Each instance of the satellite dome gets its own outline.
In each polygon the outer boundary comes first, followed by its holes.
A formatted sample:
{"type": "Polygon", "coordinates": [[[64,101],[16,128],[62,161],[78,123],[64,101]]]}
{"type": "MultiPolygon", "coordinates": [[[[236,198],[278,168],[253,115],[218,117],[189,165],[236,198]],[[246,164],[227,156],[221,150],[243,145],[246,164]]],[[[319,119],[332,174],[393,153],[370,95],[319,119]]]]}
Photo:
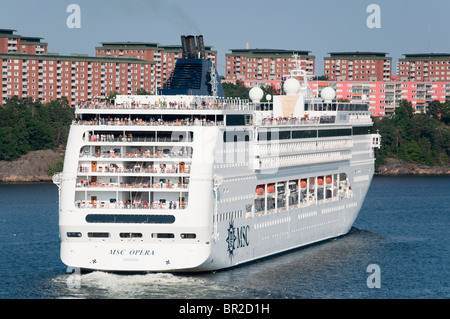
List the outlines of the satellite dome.
{"type": "Polygon", "coordinates": [[[335,98],[336,94],[334,89],[330,87],[325,87],[321,92],[321,96],[324,100],[324,102],[329,103],[335,98]]]}
{"type": "Polygon", "coordinates": [[[300,90],[301,86],[299,81],[293,78],[291,78],[287,80],[286,81],[284,84],[284,90],[287,95],[293,95],[298,94],[299,90],[300,90]]]}
{"type": "Polygon", "coordinates": [[[264,94],[263,90],[259,87],[253,87],[249,92],[249,96],[253,103],[259,103],[263,97],[264,95],[264,94]]]}

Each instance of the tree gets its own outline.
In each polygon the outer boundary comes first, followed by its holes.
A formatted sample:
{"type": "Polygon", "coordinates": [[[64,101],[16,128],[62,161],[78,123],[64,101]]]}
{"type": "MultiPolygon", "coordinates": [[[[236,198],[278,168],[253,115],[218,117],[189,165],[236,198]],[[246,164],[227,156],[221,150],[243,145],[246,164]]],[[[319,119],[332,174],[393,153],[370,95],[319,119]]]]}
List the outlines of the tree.
{"type": "Polygon", "coordinates": [[[6,160],[11,161],[33,150],[53,149],[66,143],[71,121],[74,115],[74,109],[65,107],[60,101],[53,101],[46,104],[42,104],[38,101],[34,102],[29,98],[20,99],[17,97],[13,97],[4,105],[0,109],[0,160],[6,160]]]}
{"type": "Polygon", "coordinates": [[[244,86],[243,82],[238,80],[235,84],[233,83],[226,82],[221,84],[224,90],[224,93],[227,98],[234,98],[249,99],[249,93],[250,89],[244,86]]]}
{"type": "Polygon", "coordinates": [[[450,103],[430,103],[431,107],[426,113],[418,114],[414,114],[411,103],[403,100],[392,117],[378,118],[374,119],[374,130],[378,130],[382,137],[381,151],[377,153],[377,164],[383,161],[387,157],[399,158],[408,161],[412,161],[429,165],[445,165],[450,157],[450,127],[443,120],[446,113],[445,107],[450,103]],[[434,116],[440,113],[439,117],[434,116]],[[439,111],[435,110],[439,107],[439,111]]]}
{"type": "Polygon", "coordinates": [[[312,80],[315,81],[328,81],[328,76],[324,75],[317,76],[317,75],[313,77],[312,80]]]}
{"type": "Polygon", "coordinates": [[[144,89],[140,88],[142,89],[138,89],[136,93],[136,95],[150,95],[150,93],[144,89]]]}
{"type": "Polygon", "coordinates": [[[110,92],[107,97],[106,100],[110,103],[111,103],[115,100],[116,96],[120,94],[118,91],[112,91],[114,92],[110,92]]]}

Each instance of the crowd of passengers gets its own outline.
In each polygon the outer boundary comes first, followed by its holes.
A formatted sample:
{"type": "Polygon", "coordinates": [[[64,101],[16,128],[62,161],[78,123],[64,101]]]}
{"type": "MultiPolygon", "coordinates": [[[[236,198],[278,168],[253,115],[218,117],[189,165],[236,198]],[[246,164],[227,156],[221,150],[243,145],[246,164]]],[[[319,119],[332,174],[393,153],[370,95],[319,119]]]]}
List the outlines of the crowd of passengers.
{"type": "Polygon", "coordinates": [[[144,201],[129,201],[131,200],[123,201],[117,201],[113,203],[99,201],[97,200],[92,202],[88,201],[79,200],[75,202],[76,208],[106,208],[129,209],[185,209],[187,206],[187,202],[183,202],[175,201],[153,201],[152,203],[144,201]]]}
{"type": "Polygon", "coordinates": [[[196,101],[187,103],[186,101],[170,102],[160,100],[152,103],[141,103],[133,101],[125,101],[127,102],[113,104],[106,101],[81,101],[77,106],[77,108],[84,109],[109,109],[113,108],[120,109],[179,109],[181,110],[186,109],[192,110],[193,109],[205,110],[222,109],[227,106],[234,105],[233,100],[229,101],[224,100],[208,101],[203,100],[198,102],[196,101]]]}
{"type": "Polygon", "coordinates": [[[156,119],[151,117],[148,121],[138,118],[132,119],[124,117],[120,118],[118,117],[100,118],[95,117],[94,119],[90,120],[83,120],[78,118],[74,122],[74,124],[83,125],[117,125],[140,126],[159,126],[163,125],[178,126],[212,126],[217,125],[215,121],[205,119],[193,118],[177,119],[173,121],[166,121],[160,118],[156,119]]]}
{"type": "Polygon", "coordinates": [[[312,118],[306,117],[299,118],[297,117],[270,117],[262,119],[262,125],[288,125],[309,124],[315,124],[319,123],[320,118],[318,117],[310,117],[312,118]]]}
{"type": "MultiPolygon", "coordinates": [[[[175,173],[189,173],[191,168],[190,165],[182,165],[174,164],[170,165],[162,164],[157,165],[144,163],[137,163],[133,165],[128,165],[125,167],[119,166],[115,164],[100,166],[96,169],[100,173],[136,173],[162,173],[166,174],[175,173]]],[[[86,167],[80,164],[79,168],[79,172],[89,172],[89,167],[86,167]]]]}
{"type": "Polygon", "coordinates": [[[152,188],[169,189],[184,188],[184,189],[188,188],[189,184],[185,182],[185,183],[178,182],[178,183],[168,180],[163,180],[155,181],[152,183],[147,182],[123,183],[124,182],[118,183],[108,182],[104,183],[102,179],[94,181],[90,179],[82,179],[77,183],[77,187],[91,188],[106,187],[110,187],[133,188],[152,188]]]}
{"type": "MultiPolygon", "coordinates": [[[[166,152],[162,150],[158,150],[155,152],[151,152],[150,149],[145,149],[144,151],[140,148],[134,151],[127,152],[122,156],[121,152],[116,152],[116,150],[111,148],[110,150],[102,153],[101,157],[108,158],[161,158],[165,157],[186,158],[191,156],[185,148],[184,152],[181,148],[178,151],[170,149],[166,152]]],[[[80,156],[89,156],[88,148],[80,151],[80,156]]],[[[114,141],[114,134],[111,134],[112,136],[105,137],[105,141],[111,142],[114,141]]],[[[99,155],[95,157],[100,157],[99,155]]]]}

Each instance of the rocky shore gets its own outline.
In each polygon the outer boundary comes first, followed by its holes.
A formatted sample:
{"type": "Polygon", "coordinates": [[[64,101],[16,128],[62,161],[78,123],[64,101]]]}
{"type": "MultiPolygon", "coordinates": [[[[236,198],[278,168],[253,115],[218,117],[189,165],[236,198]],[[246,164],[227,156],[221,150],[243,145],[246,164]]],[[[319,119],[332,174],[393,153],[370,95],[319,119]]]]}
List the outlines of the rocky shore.
{"type": "MultiPolygon", "coordinates": [[[[48,174],[50,166],[57,162],[62,155],[61,150],[57,151],[51,150],[32,151],[31,152],[12,162],[0,161],[0,182],[7,183],[49,182],[53,180],[48,174]]],[[[450,175],[450,166],[448,165],[431,167],[426,165],[403,161],[398,159],[388,158],[385,164],[379,165],[377,174],[393,176],[398,175],[420,175],[424,176],[439,175],[450,175]]]]}
{"type": "Polygon", "coordinates": [[[50,166],[58,161],[58,159],[62,156],[60,151],[48,150],[40,150],[38,151],[33,151],[12,162],[0,161],[0,182],[16,183],[39,182],[51,182],[53,177],[48,174],[50,166]]]}
{"type": "Polygon", "coordinates": [[[429,176],[438,175],[450,175],[450,165],[434,166],[429,166],[412,162],[408,162],[398,159],[391,158],[387,158],[386,163],[378,166],[378,175],[390,175],[388,176],[405,175],[429,176]]]}

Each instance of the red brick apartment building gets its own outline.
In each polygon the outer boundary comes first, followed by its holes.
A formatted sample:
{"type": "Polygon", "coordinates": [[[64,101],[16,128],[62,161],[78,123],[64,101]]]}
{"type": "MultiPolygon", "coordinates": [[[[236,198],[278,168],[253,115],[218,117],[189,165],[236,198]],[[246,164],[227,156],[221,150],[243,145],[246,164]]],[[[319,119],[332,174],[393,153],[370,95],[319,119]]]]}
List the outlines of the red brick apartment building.
{"type": "Polygon", "coordinates": [[[47,53],[47,48],[48,44],[41,42],[42,38],[36,37],[26,37],[14,34],[17,30],[5,29],[0,29],[0,54],[17,53],[22,53],[36,55],[43,54],[47,53]]]}
{"type": "Polygon", "coordinates": [[[425,111],[427,106],[431,101],[436,100],[442,103],[446,101],[447,97],[450,96],[450,84],[443,82],[436,82],[402,81],[397,80],[395,81],[311,81],[309,84],[314,95],[319,95],[322,89],[329,86],[336,90],[336,99],[341,100],[368,103],[371,114],[376,117],[382,117],[393,114],[395,110],[400,104],[402,100],[406,100],[412,104],[414,111],[419,113],[425,111]]]}
{"type": "MultiPolygon", "coordinates": [[[[103,43],[101,47],[96,48],[96,57],[79,54],[64,56],[47,52],[47,43],[42,43],[41,38],[20,36],[15,34],[15,30],[5,29],[0,29],[0,58],[2,75],[0,79],[0,103],[2,104],[15,95],[22,97],[28,96],[46,102],[66,97],[73,106],[84,100],[104,99],[110,93],[116,91],[122,94],[136,94],[138,90],[143,89],[153,94],[162,87],[174,68],[176,59],[182,56],[182,46],[161,46],[155,43],[131,43],[127,42],[103,43]]],[[[206,57],[216,62],[217,52],[211,50],[211,47],[206,47],[206,57]]]]}
{"type": "Polygon", "coordinates": [[[388,53],[378,52],[334,52],[328,53],[330,56],[324,58],[324,75],[327,76],[330,81],[391,81],[391,66],[392,58],[386,56],[388,53]]]}
{"type": "MultiPolygon", "coordinates": [[[[155,76],[154,80],[156,89],[162,88],[164,83],[168,80],[175,66],[176,59],[182,58],[182,46],[170,45],[160,45],[157,43],[135,42],[103,42],[101,47],[96,47],[96,57],[115,57],[119,58],[126,57],[131,57],[147,61],[156,62],[155,67],[155,76]]],[[[205,46],[205,57],[213,62],[217,69],[217,51],[212,50],[212,46],[205,46]]]]}
{"type": "Polygon", "coordinates": [[[424,53],[420,54],[404,54],[405,58],[399,59],[398,66],[398,76],[404,80],[413,81],[443,81],[450,82],[450,54],[446,53],[424,53]]]}
{"type": "Polygon", "coordinates": [[[296,65],[293,56],[297,55],[300,62],[300,67],[311,75],[314,75],[315,65],[315,56],[309,55],[310,51],[289,50],[269,49],[232,49],[230,53],[226,54],[225,81],[232,82],[238,80],[252,83],[281,82],[284,77],[288,77],[291,71],[296,65]]]}
{"type": "Polygon", "coordinates": [[[80,55],[63,56],[55,55],[32,55],[15,53],[13,54],[0,54],[0,59],[2,63],[2,71],[0,99],[3,103],[14,95],[21,97],[27,96],[46,102],[66,97],[72,106],[83,100],[105,99],[109,93],[116,91],[122,94],[134,94],[140,89],[151,91],[155,89],[151,78],[154,66],[152,62],[131,59],[99,58],[80,55]]]}

